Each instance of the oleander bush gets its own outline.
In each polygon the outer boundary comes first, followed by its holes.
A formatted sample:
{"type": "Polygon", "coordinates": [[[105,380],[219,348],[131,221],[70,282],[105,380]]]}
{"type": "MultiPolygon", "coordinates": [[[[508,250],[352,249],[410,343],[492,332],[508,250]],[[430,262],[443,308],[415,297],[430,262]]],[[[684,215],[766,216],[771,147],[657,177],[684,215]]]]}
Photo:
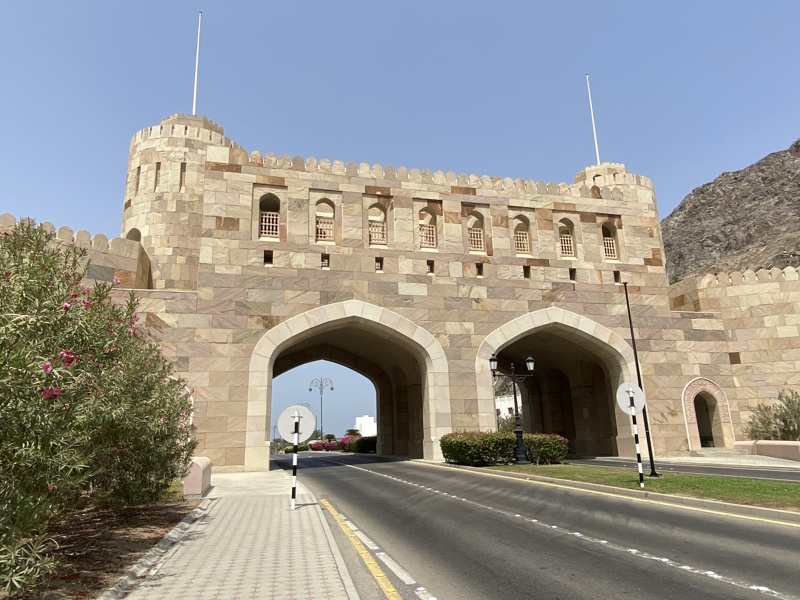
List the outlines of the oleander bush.
{"type": "Polygon", "coordinates": [[[89,288],[80,285],[87,268],[86,250],[71,246],[58,246],[51,232],[26,220],[0,236],[0,587],[13,594],[47,575],[53,568],[47,533],[49,523],[74,507],[81,498],[121,503],[141,503],[158,498],[176,478],[184,477],[195,443],[192,435],[190,394],[183,383],[172,376],[172,366],[161,354],[157,345],[139,332],[135,297],[114,301],[112,284],[98,283],[89,288]]]}
{"type": "Polygon", "coordinates": [[[350,440],[349,445],[349,451],[355,453],[375,453],[377,448],[377,436],[359,436],[350,440]]]}
{"type": "Polygon", "coordinates": [[[773,405],[758,404],[752,414],[745,432],[749,439],[756,440],[769,440],[800,441],[800,394],[796,391],[783,390],[779,394],[777,403],[773,405]]]}
{"type": "Polygon", "coordinates": [[[339,442],[334,439],[335,440],[325,442],[323,445],[323,449],[326,451],[334,451],[339,449],[339,442]]]}
{"type": "Polygon", "coordinates": [[[350,441],[361,437],[360,434],[347,434],[338,439],[339,449],[345,452],[350,451],[350,441]]]}
{"type": "Polygon", "coordinates": [[[310,449],[316,451],[320,451],[324,450],[324,443],[321,441],[317,440],[310,443],[310,449]]]}
{"type": "Polygon", "coordinates": [[[445,461],[458,464],[474,466],[484,466],[498,464],[505,464],[513,462],[516,439],[512,433],[494,432],[458,431],[443,435],[440,439],[440,445],[445,461]]]}
{"type": "Polygon", "coordinates": [[[543,463],[547,464],[558,463],[562,461],[567,456],[568,450],[568,439],[556,434],[532,433],[534,434],[523,434],[523,445],[527,459],[531,462],[537,464],[543,463]]]}

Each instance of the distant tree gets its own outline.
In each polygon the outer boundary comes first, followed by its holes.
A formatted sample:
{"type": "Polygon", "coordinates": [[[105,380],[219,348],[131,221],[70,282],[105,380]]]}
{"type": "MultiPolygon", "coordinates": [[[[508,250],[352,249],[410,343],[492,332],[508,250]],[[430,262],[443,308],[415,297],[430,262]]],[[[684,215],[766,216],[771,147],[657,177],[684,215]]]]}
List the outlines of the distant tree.
{"type": "Polygon", "coordinates": [[[337,437],[333,434],[329,433],[324,435],[324,439],[328,441],[335,440],[336,438],[337,437]]]}
{"type": "Polygon", "coordinates": [[[360,435],[360,433],[359,429],[355,428],[350,428],[352,429],[347,429],[345,433],[346,436],[356,436],[360,435]]]}

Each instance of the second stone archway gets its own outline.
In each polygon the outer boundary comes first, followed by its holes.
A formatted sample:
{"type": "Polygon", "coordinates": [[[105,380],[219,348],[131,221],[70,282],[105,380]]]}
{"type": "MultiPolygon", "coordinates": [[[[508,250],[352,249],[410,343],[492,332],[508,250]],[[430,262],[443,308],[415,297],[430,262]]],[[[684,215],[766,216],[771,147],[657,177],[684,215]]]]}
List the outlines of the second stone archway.
{"type": "Polygon", "coordinates": [[[528,353],[535,358],[538,364],[534,377],[526,381],[523,391],[524,420],[528,430],[562,434],[569,439],[571,453],[633,455],[634,450],[629,417],[616,407],[614,392],[623,381],[635,381],[635,367],[633,349],[622,337],[595,321],[555,306],[524,315],[505,324],[488,335],[478,349],[475,365],[481,428],[494,427],[495,405],[489,359],[493,353],[499,355],[501,370],[511,361],[521,368],[528,353]]]}

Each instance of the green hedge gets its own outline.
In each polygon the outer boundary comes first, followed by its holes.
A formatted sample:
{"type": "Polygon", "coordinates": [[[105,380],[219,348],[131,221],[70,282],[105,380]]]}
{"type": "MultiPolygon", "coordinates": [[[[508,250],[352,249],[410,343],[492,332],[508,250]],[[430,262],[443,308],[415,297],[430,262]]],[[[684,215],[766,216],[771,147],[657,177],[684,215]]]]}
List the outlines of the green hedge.
{"type": "Polygon", "coordinates": [[[543,463],[548,464],[561,462],[566,456],[568,452],[568,440],[560,435],[552,434],[535,433],[533,434],[523,434],[523,444],[526,456],[532,463],[538,464],[543,463]]]}
{"type": "MultiPolygon", "coordinates": [[[[514,462],[516,452],[516,438],[513,433],[459,431],[441,436],[440,444],[445,460],[453,463],[472,466],[484,466],[498,464],[508,464],[514,462]]],[[[532,463],[539,464],[543,463],[547,464],[558,463],[566,457],[568,450],[568,440],[560,435],[536,433],[534,434],[523,434],[523,443],[526,456],[532,463]]]]}
{"type": "Polygon", "coordinates": [[[474,466],[482,466],[509,463],[513,461],[516,439],[514,434],[508,433],[490,432],[458,431],[441,436],[440,445],[445,461],[458,464],[474,466]]]}
{"type": "Polygon", "coordinates": [[[353,438],[349,440],[349,451],[355,453],[375,453],[377,444],[377,436],[367,436],[365,437],[353,438]]]}
{"type": "MultiPolygon", "coordinates": [[[[305,444],[300,444],[302,445],[298,445],[298,452],[308,451],[309,450],[309,446],[305,444]]],[[[285,448],[284,448],[283,452],[286,454],[292,454],[294,445],[290,445],[285,448]]]]}

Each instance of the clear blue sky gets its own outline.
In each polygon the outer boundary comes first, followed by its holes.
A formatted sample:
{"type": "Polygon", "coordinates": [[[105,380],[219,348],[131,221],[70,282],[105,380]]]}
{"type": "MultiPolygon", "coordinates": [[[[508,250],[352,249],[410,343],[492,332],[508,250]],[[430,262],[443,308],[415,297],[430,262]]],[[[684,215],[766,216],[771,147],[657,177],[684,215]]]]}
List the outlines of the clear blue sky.
{"type": "MultiPolygon", "coordinates": [[[[198,9],[204,11],[197,111],[224,126],[226,134],[248,150],[536,180],[571,182],[575,173],[595,161],[584,74],[591,76],[601,160],[618,162],[654,180],[662,218],[688,193],[725,171],[737,170],[774,151],[785,149],[800,135],[800,3],[795,0],[763,2],[472,2],[468,1],[338,2],[34,2],[5,2],[0,20],[0,132],[0,211],[112,236],[119,234],[129,140],[135,132],[175,112],[191,112],[198,9]]],[[[360,409],[330,427],[338,431],[351,426],[360,409]]],[[[297,385],[307,395],[307,381],[297,385]]]]}

